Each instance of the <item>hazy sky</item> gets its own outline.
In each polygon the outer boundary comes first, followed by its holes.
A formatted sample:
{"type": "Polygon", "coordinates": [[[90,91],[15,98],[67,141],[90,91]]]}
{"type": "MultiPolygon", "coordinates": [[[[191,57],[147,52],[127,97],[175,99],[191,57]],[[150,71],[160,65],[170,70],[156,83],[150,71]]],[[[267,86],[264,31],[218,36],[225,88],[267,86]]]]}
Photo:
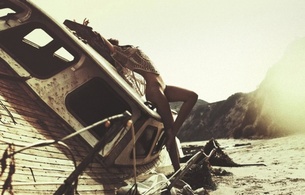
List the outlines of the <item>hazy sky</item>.
{"type": "Polygon", "coordinates": [[[51,15],[61,23],[66,19],[75,19],[80,22],[85,18],[89,18],[91,26],[107,38],[118,38],[122,44],[132,44],[140,47],[147,53],[154,62],[166,81],[170,85],[176,85],[196,91],[201,99],[211,102],[222,100],[237,92],[249,92],[255,90],[264,77],[269,67],[279,61],[288,45],[295,40],[301,37],[305,37],[305,0],[299,0],[54,0],[50,1],[40,0],[33,0],[51,15]]]}

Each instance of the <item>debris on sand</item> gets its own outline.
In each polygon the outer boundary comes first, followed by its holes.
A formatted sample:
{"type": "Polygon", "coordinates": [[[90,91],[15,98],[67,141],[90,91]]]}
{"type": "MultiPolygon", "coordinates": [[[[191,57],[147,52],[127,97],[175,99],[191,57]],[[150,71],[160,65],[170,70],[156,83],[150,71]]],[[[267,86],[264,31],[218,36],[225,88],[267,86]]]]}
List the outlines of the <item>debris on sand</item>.
{"type": "MultiPolygon", "coordinates": [[[[231,173],[221,168],[212,168],[212,166],[227,167],[231,167],[254,166],[266,166],[263,164],[239,164],[233,161],[223,150],[220,145],[215,139],[210,139],[204,147],[200,146],[192,146],[184,147],[183,152],[187,155],[180,161],[185,162],[192,158],[198,151],[202,150],[206,154],[210,154],[212,150],[216,150],[215,151],[212,156],[206,161],[204,155],[195,162],[193,164],[189,169],[187,173],[183,176],[182,180],[189,184],[193,190],[203,188],[208,190],[212,190],[212,191],[217,189],[217,185],[213,180],[213,176],[231,176],[231,173]]],[[[237,148],[244,145],[236,145],[237,148]]],[[[249,145],[248,143],[245,145],[249,145]]]]}

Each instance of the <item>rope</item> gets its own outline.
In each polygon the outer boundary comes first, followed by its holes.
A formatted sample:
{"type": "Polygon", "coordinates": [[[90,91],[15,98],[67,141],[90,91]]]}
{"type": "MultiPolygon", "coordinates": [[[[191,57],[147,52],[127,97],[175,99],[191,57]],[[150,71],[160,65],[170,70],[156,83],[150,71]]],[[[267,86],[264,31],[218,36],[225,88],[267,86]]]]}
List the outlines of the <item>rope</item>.
{"type": "Polygon", "coordinates": [[[135,138],[135,132],[133,124],[131,120],[130,119],[127,123],[128,127],[130,124],[131,128],[132,135],[133,151],[133,161],[134,177],[134,183],[137,184],[137,181],[136,176],[137,178],[136,170],[137,172],[136,163],[136,152],[135,143],[136,145],[135,138]]]}
{"type": "Polygon", "coordinates": [[[133,156],[133,169],[134,179],[134,183],[131,188],[127,191],[126,195],[138,195],[137,176],[136,159],[136,150],[135,146],[136,142],[135,135],[135,131],[134,126],[132,120],[128,120],[127,123],[127,127],[129,127],[131,128],[132,144],[133,150],[132,148],[133,156]]]}
{"type": "Polygon", "coordinates": [[[133,154],[133,164],[134,180],[134,184],[129,190],[126,194],[134,195],[138,194],[137,183],[137,176],[136,159],[136,152],[135,143],[136,145],[135,136],[135,131],[133,123],[130,119],[127,123],[127,127],[131,127],[132,138],[133,154]]]}

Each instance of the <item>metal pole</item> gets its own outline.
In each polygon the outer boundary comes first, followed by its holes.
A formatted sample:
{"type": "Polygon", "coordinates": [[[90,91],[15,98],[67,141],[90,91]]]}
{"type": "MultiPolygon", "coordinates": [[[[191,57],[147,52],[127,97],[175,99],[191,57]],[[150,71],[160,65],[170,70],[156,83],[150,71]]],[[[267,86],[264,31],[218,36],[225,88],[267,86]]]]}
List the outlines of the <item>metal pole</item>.
{"type": "MultiPolygon", "coordinates": [[[[109,140],[107,138],[105,139],[99,140],[97,144],[95,145],[91,151],[84,159],[69,176],[64,182],[65,183],[61,185],[54,194],[55,195],[60,195],[64,194],[71,189],[71,187],[74,181],[77,181],[78,177],[87,167],[92,161],[92,160],[97,153],[107,144],[109,140]]],[[[130,113],[126,112],[122,115],[129,118],[131,117],[130,113]]],[[[125,127],[128,128],[128,125],[125,127]]]]}
{"type": "Polygon", "coordinates": [[[94,147],[93,149],[85,158],[77,167],[69,176],[64,182],[65,183],[61,185],[54,194],[55,195],[61,195],[65,193],[72,185],[74,181],[76,181],[78,177],[87,167],[91,162],[93,158],[105,145],[106,144],[104,140],[100,140],[94,147]]]}

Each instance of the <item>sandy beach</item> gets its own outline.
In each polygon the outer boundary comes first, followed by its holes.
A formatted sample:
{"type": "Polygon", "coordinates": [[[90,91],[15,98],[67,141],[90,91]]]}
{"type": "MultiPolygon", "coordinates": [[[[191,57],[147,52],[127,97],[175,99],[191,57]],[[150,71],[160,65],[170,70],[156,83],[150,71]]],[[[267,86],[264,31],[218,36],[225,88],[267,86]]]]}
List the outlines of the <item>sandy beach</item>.
{"type": "Polygon", "coordinates": [[[225,139],[217,140],[223,148],[225,147],[224,152],[228,154],[236,163],[244,164],[245,163],[261,163],[266,164],[266,166],[252,167],[241,167],[233,168],[221,167],[225,170],[233,174],[229,176],[212,177],[217,185],[217,191],[210,191],[210,195],[224,195],[233,194],[240,195],[273,194],[277,195],[281,194],[285,195],[290,194],[300,195],[305,193],[305,134],[298,134],[290,136],[272,139],[254,140],[241,140],[225,139]],[[245,144],[250,143],[249,145],[234,147],[235,144],[245,144]]]}
{"type": "MultiPolygon", "coordinates": [[[[220,176],[212,175],[212,179],[217,186],[217,190],[208,190],[210,195],[303,195],[305,191],[305,134],[297,134],[279,138],[250,140],[251,139],[218,139],[217,141],[223,150],[235,163],[242,164],[265,164],[266,166],[227,167],[222,167],[212,166],[212,168],[216,169],[220,168],[230,173],[228,176],[220,176]]],[[[167,152],[165,152],[160,155],[164,155],[162,166],[155,169],[159,173],[167,174],[173,171],[167,152]]],[[[204,146],[208,141],[201,141],[199,142],[191,142],[181,143],[182,147],[186,147],[187,145],[198,146],[204,146]]],[[[144,178],[148,177],[146,174],[144,178]]]]}

